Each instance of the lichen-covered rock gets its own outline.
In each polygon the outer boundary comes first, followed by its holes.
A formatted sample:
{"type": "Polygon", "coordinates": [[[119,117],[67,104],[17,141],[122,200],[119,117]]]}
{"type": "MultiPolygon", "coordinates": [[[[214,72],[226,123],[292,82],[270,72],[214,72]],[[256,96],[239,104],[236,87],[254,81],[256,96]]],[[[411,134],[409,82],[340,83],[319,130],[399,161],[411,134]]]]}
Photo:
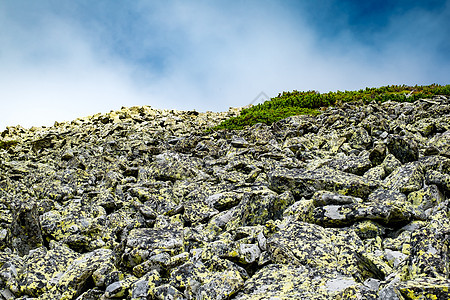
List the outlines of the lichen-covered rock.
{"type": "Polygon", "coordinates": [[[386,266],[378,266],[364,252],[364,247],[362,241],[353,231],[332,229],[326,229],[319,226],[301,222],[286,223],[278,232],[268,239],[267,244],[268,251],[270,252],[274,263],[301,265],[306,265],[312,268],[336,270],[343,274],[362,278],[366,277],[378,277],[382,279],[386,276],[383,269],[386,266]]]}
{"type": "Polygon", "coordinates": [[[313,218],[315,223],[329,227],[352,225],[354,222],[364,220],[371,220],[379,222],[385,225],[395,225],[404,224],[414,219],[421,219],[422,215],[416,212],[411,205],[402,202],[398,202],[384,201],[386,202],[339,205],[329,205],[315,208],[313,212],[313,218]]]}
{"type": "Polygon", "coordinates": [[[283,211],[290,205],[294,203],[294,199],[290,193],[286,192],[278,195],[278,194],[268,189],[263,188],[263,189],[250,192],[245,195],[239,207],[242,211],[242,225],[249,226],[261,224],[265,224],[267,221],[272,220],[281,219],[283,211]]]}
{"type": "Polygon", "coordinates": [[[151,167],[151,174],[155,179],[175,181],[176,180],[182,180],[187,178],[196,176],[197,172],[197,166],[196,162],[185,158],[177,153],[171,153],[167,152],[162,154],[155,156],[155,160],[151,167]]]}
{"type": "Polygon", "coordinates": [[[206,202],[211,206],[215,208],[220,211],[226,210],[231,208],[239,204],[241,201],[243,197],[243,193],[231,192],[225,192],[221,193],[213,194],[206,199],[206,202]]]}
{"type": "Polygon", "coordinates": [[[362,175],[371,168],[372,164],[371,160],[370,160],[368,155],[363,156],[353,157],[343,157],[335,159],[329,162],[328,166],[345,172],[354,174],[358,175],[362,175]]]}
{"type": "Polygon", "coordinates": [[[422,277],[414,280],[407,281],[402,283],[398,284],[397,289],[405,299],[450,299],[450,280],[446,279],[437,278],[429,277],[422,277]]]}
{"type": "Polygon", "coordinates": [[[101,290],[96,288],[92,288],[83,293],[75,299],[78,300],[91,300],[102,299],[100,298],[104,295],[104,291],[101,290]]]}
{"type": "Polygon", "coordinates": [[[157,272],[167,271],[168,267],[172,264],[170,255],[166,252],[163,252],[158,254],[153,255],[143,262],[133,268],[133,272],[135,275],[140,277],[154,270],[159,271],[157,272]]]}
{"type": "Polygon", "coordinates": [[[348,299],[362,297],[367,297],[364,299],[376,299],[376,293],[361,284],[357,283],[353,277],[344,275],[334,270],[330,270],[326,268],[313,268],[301,265],[299,266],[279,264],[271,264],[258,271],[251,279],[246,282],[242,291],[237,295],[235,299],[240,300],[255,300],[278,299],[284,300],[293,299],[348,299]]]}
{"type": "Polygon", "coordinates": [[[408,196],[408,202],[412,203],[415,206],[421,211],[422,211],[426,214],[430,212],[430,209],[441,203],[443,201],[444,197],[437,187],[436,185],[431,185],[414,192],[411,192],[408,196]]]}
{"type": "MultiPolygon", "coordinates": [[[[446,131],[442,133],[437,134],[428,141],[428,144],[434,146],[432,147],[436,147],[440,155],[450,158],[450,145],[449,147],[450,139],[450,130],[446,128],[446,131]]],[[[448,116],[445,122],[448,123],[448,116]]]]}
{"type": "Polygon", "coordinates": [[[105,292],[105,297],[108,298],[123,298],[126,294],[126,293],[133,283],[137,281],[137,278],[133,276],[130,276],[122,280],[114,282],[107,286],[105,292]]]}
{"type": "Polygon", "coordinates": [[[50,289],[57,283],[59,278],[66,270],[67,266],[71,264],[79,255],[68,247],[54,244],[52,249],[47,251],[45,247],[34,249],[30,254],[26,256],[23,271],[19,273],[20,293],[37,297],[50,289]]]}
{"type": "Polygon", "coordinates": [[[148,297],[155,297],[155,291],[157,287],[161,285],[165,281],[161,277],[158,271],[152,270],[144,275],[138,280],[135,281],[130,288],[131,299],[136,300],[141,300],[148,299],[148,297]]]}
{"type": "Polygon", "coordinates": [[[416,191],[422,188],[424,179],[424,171],[420,163],[416,162],[410,162],[398,168],[389,175],[383,182],[384,185],[390,189],[397,190],[403,193],[407,193],[411,192],[416,191]]]}
{"type": "Polygon", "coordinates": [[[369,134],[364,128],[360,127],[359,127],[355,130],[354,130],[352,135],[349,141],[353,148],[358,149],[365,149],[370,145],[372,141],[372,137],[369,134]]]}
{"type": "Polygon", "coordinates": [[[20,255],[24,255],[28,254],[30,250],[39,247],[43,245],[43,240],[41,226],[37,210],[37,206],[35,202],[31,200],[28,201],[21,201],[13,214],[13,218],[9,228],[8,243],[12,249],[14,249],[20,255]]]}
{"type": "Polygon", "coordinates": [[[340,194],[361,197],[365,197],[366,196],[379,185],[377,182],[365,179],[363,177],[324,167],[314,170],[305,170],[301,169],[295,170],[281,169],[281,168],[269,173],[269,183],[271,188],[277,191],[283,191],[290,190],[295,197],[311,197],[315,191],[322,190],[326,190],[336,192],[340,194]]]}
{"type": "Polygon", "coordinates": [[[222,270],[218,272],[212,272],[203,264],[199,262],[195,263],[186,263],[173,270],[170,275],[171,286],[176,288],[185,290],[185,295],[187,298],[206,299],[227,299],[238,291],[243,285],[244,281],[238,269],[234,268],[222,270]]]}
{"type": "Polygon", "coordinates": [[[12,294],[14,297],[16,293],[18,296],[20,293],[19,275],[18,271],[23,268],[24,262],[22,258],[16,255],[9,253],[10,254],[4,253],[0,253],[0,283],[2,287],[6,290],[5,294],[12,294]]]}
{"type": "Polygon", "coordinates": [[[0,299],[76,299],[81,300],[142,299],[268,299],[447,299],[450,274],[449,250],[450,136],[450,99],[441,96],[410,103],[346,103],[324,109],[319,116],[293,116],[269,125],[261,124],[239,131],[205,130],[240,112],[237,108],[222,113],[152,109],[147,106],[126,108],[45,127],[9,127],[0,134],[0,299]]]}
{"type": "Polygon", "coordinates": [[[448,278],[450,274],[449,252],[450,223],[448,219],[441,222],[435,221],[430,222],[427,226],[414,231],[411,235],[411,254],[408,258],[408,277],[412,279],[424,276],[428,276],[434,278],[448,278]]]}
{"type": "Polygon", "coordinates": [[[73,299],[80,295],[88,281],[90,280],[93,273],[97,270],[108,264],[113,266],[115,258],[113,251],[106,249],[99,249],[85,254],[72,261],[64,272],[60,275],[55,283],[53,283],[52,288],[41,296],[42,299],[73,299]]]}
{"type": "Polygon", "coordinates": [[[98,247],[95,244],[97,240],[102,245],[103,226],[105,221],[106,213],[103,207],[89,204],[83,199],[75,199],[66,206],[55,210],[49,211],[41,215],[41,223],[43,235],[46,239],[60,241],[68,245],[73,249],[78,251],[87,250],[93,250],[98,247]]]}
{"type": "Polygon", "coordinates": [[[182,293],[178,290],[172,286],[168,284],[162,284],[155,288],[154,297],[155,299],[160,300],[172,299],[175,300],[183,300],[185,299],[182,293]]]}
{"type": "Polygon", "coordinates": [[[0,142],[0,149],[4,149],[7,150],[19,144],[19,142],[18,140],[8,139],[1,139],[0,142]]]}
{"type": "Polygon", "coordinates": [[[173,255],[183,252],[183,229],[169,226],[164,228],[142,228],[134,229],[130,231],[126,240],[126,247],[122,259],[128,266],[133,267],[143,262],[149,258],[152,253],[162,252],[166,252],[173,255]]]}
{"type": "Polygon", "coordinates": [[[428,170],[426,174],[426,182],[429,184],[435,184],[445,193],[449,193],[450,191],[450,175],[448,174],[443,174],[437,171],[432,170],[428,170]]]}
{"type": "Polygon", "coordinates": [[[390,153],[394,155],[401,163],[405,163],[418,160],[419,155],[419,150],[417,144],[413,141],[404,138],[400,136],[393,135],[388,138],[387,147],[390,153]]]}
{"type": "Polygon", "coordinates": [[[353,224],[351,228],[353,229],[358,236],[362,239],[370,239],[384,236],[385,232],[386,232],[386,228],[380,224],[374,221],[370,220],[362,220],[364,221],[357,222],[353,224]]]}
{"type": "Polygon", "coordinates": [[[314,206],[318,207],[322,206],[331,205],[333,205],[354,204],[364,202],[361,198],[343,195],[327,191],[319,191],[314,194],[312,198],[314,206]]]}
{"type": "Polygon", "coordinates": [[[388,154],[383,161],[382,165],[387,175],[391,174],[394,171],[403,164],[393,155],[392,154],[388,154]]]}
{"type": "Polygon", "coordinates": [[[191,224],[195,225],[198,223],[202,223],[207,222],[210,218],[219,213],[219,211],[214,208],[209,206],[205,201],[202,201],[191,201],[187,202],[183,205],[184,207],[184,212],[183,216],[185,221],[191,224]]]}

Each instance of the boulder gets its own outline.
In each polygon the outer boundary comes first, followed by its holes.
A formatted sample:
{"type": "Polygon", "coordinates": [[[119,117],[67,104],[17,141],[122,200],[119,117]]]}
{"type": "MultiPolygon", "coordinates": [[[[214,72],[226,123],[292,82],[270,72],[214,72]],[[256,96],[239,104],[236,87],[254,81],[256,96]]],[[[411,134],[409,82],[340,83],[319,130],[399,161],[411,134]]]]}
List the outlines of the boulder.
{"type": "Polygon", "coordinates": [[[379,186],[378,182],[369,180],[357,175],[351,174],[325,167],[323,167],[315,170],[295,169],[292,170],[279,168],[268,174],[269,183],[269,187],[278,192],[291,191],[295,198],[304,197],[311,197],[317,190],[324,190],[336,192],[340,194],[361,197],[366,197],[372,191],[379,186]]]}
{"type": "Polygon", "coordinates": [[[401,163],[405,163],[415,161],[419,158],[419,150],[417,145],[414,141],[406,139],[404,137],[393,135],[388,138],[387,146],[389,153],[393,154],[401,163]]]}
{"type": "Polygon", "coordinates": [[[356,299],[359,297],[365,297],[365,299],[376,299],[376,293],[368,288],[357,282],[353,277],[344,275],[332,270],[317,268],[313,268],[306,266],[299,266],[280,264],[271,264],[263,268],[253,275],[250,280],[246,281],[242,291],[234,298],[238,300],[245,300],[256,299],[260,300],[267,299],[337,299],[345,297],[352,297],[356,299]]]}
{"type": "Polygon", "coordinates": [[[168,226],[164,228],[142,228],[132,229],[127,236],[125,247],[125,251],[122,257],[123,262],[129,266],[133,267],[147,260],[151,255],[153,253],[160,251],[166,252],[172,255],[175,255],[183,252],[183,229],[181,228],[168,226]]]}
{"type": "Polygon", "coordinates": [[[93,280],[92,277],[95,271],[100,269],[109,270],[113,269],[115,257],[112,250],[104,249],[98,249],[80,256],[67,265],[66,269],[52,285],[52,289],[40,296],[44,299],[73,299],[80,295],[88,282],[89,281],[93,280]],[[110,266],[106,268],[105,266],[110,266]]]}
{"type": "Polygon", "coordinates": [[[74,260],[78,258],[79,254],[67,247],[54,243],[52,249],[48,250],[44,247],[36,249],[26,256],[23,271],[19,273],[20,293],[36,297],[49,290],[57,283],[60,277],[66,270],[67,266],[71,264],[74,260]]]}
{"type": "Polygon", "coordinates": [[[12,222],[10,226],[7,238],[9,246],[16,251],[20,256],[27,255],[30,251],[43,245],[43,239],[41,226],[39,218],[37,204],[31,198],[27,201],[22,201],[18,203],[18,207],[13,210],[12,222]]]}

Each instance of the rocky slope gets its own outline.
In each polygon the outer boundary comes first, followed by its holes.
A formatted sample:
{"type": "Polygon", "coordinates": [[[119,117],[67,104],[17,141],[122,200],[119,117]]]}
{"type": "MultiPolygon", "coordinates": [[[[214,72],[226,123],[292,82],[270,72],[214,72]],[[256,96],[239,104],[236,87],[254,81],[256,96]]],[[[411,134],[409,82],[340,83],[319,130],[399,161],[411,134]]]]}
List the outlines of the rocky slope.
{"type": "Polygon", "coordinates": [[[298,116],[288,118],[269,126],[259,124],[242,131],[205,133],[206,129],[239,112],[237,108],[225,113],[205,113],[155,110],[148,107],[123,108],[119,111],[80,119],[46,128],[9,127],[0,136],[0,299],[384,299],[449,299],[450,274],[449,251],[450,224],[449,215],[450,169],[450,99],[440,96],[411,103],[388,102],[363,106],[351,104],[326,109],[318,117],[298,116]]]}

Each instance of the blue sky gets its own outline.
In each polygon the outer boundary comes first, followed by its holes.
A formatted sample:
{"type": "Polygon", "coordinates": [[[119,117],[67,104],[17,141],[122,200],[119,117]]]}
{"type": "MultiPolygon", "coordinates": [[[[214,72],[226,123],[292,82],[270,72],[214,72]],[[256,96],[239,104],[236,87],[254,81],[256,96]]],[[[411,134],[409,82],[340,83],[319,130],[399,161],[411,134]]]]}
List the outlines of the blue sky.
{"type": "Polygon", "coordinates": [[[423,1],[350,0],[268,1],[188,1],[50,0],[6,0],[0,2],[0,102],[1,106],[0,131],[7,126],[20,124],[25,127],[44,125],[117,109],[123,106],[144,105],[160,108],[205,111],[223,111],[231,107],[244,106],[250,103],[262,92],[272,97],[283,91],[294,90],[317,90],[322,92],[356,89],[393,84],[450,84],[450,1],[433,0],[423,1]]]}

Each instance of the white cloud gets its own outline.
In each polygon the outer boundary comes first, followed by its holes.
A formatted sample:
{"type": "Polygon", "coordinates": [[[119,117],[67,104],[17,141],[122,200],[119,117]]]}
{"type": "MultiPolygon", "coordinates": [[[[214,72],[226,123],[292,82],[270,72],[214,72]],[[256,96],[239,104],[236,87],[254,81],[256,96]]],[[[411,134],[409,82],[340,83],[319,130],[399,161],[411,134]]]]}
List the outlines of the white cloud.
{"type": "Polygon", "coordinates": [[[133,69],[121,61],[105,55],[105,49],[96,49],[89,43],[77,26],[52,16],[47,16],[42,22],[35,27],[23,28],[18,24],[7,18],[3,18],[3,29],[1,33],[2,50],[0,58],[0,92],[0,98],[3,113],[0,122],[0,128],[19,124],[25,127],[44,125],[51,125],[56,121],[70,120],[99,112],[106,112],[112,109],[118,109],[123,105],[130,105],[147,101],[145,93],[136,87],[131,80],[133,69]],[[13,32],[5,33],[6,29],[13,32]]]}
{"type": "MultiPolygon", "coordinates": [[[[443,70],[434,72],[436,62],[425,46],[411,47],[416,44],[399,33],[421,29],[408,25],[418,14],[410,14],[393,19],[385,31],[379,33],[381,47],[375,48],[364,45],[348,32],[329,41],[322,41],[308,24],[302,21],[302,12],[295,18],[287,12],[290,8],[268,2],[229,4],[211,4],[207,1],[191,3],[173,1],[157,4],[141,0],[136,7],[126,8],[140,14],[142,21],[129,33],[119,25],[112,29],[98,22],[91,29],[85,26],[81,15],[57,16],[53,13],[42,13],[33,24],[8,13],[0,8],[0,101],[4,115],[0,120],[0,129],[7,125],[51,125],[55,120],[62,121],[132,105],[150,105],[160,108],[211,110],[226,110],[229,106],[246,106],[262,91],[272,97],[285,90],[317,90],[322,91],[353,89],[391,84],[429,84],[446,78],[443,70]],[[122,38],[128,34],[133,42],[139,42],[131,52],[133,57],[118,54],[113,50],[115,33],[122,38]],[[135,57],[153,56],[163,60],[161,69],[149,69],[149,64],[141,65],[135,57]],[[107,32],[119,27],[120,33],[107,32]]],[[[427,16],[419,22],[422,26],[436,30],[434,26],[426,27],[432,16],[427,16]]],[[[114,15],[102,16],[116,21],[114,15]]],[[[120,17],[116,22],[124,22],[120,17]]]]}
{"type": "MultiPolygon", "coordinates": [[[[327,42],[320,43],[315,32],[302,19],[301,13],[295,21],[281,6],[241,6],[224,7],[213,5],[189,5],[176,2],[168,10],[171,14],[162,20],[164,25],[177,30],[181,40],[185,43],[185,51],[178,60],[176,56],[172,62],[173,70],[157,84],[166,92],[162,95],[168,99],[190,99],[190,101],[171,104],[182,108],[203,107],[222,110],[230,106],[247,105],[261,90],[274,97],[280,91],[296,89],[303,90],[313,89],[322,91],[359,89],[368,86],[376,86],[394,84],[430,84],[441,78],[445,78],[441,72],[436,72],[431,56],[426,47],[420,47],[403,35],[418,29],[407,24],[418,18],[418,14],[410,14],[393,18],[388,27],[378,34],[380,41],[374,46],[369,46],[358,40],[348,32],[327,42]]],[[[424,28],[430,18],[425,18],[420,22],[424,28]]]]}

